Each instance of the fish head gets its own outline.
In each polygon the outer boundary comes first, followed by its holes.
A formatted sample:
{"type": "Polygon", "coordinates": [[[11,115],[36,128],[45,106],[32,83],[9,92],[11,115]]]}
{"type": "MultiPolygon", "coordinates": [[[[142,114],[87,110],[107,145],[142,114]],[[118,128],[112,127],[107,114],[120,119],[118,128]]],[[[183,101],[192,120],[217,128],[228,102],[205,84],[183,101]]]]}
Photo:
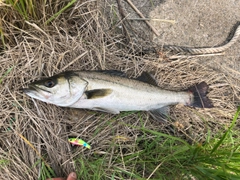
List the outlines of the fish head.
{"type": "Polygon", "coordinates": [[[72,72],[65,72],[51,77],[36,81],[30,84],[29,83],[29,88],[27,88],[23,89],[24,93],[31,97],[42,101],[60,106],[66,107],[71,105],[73,104],[80,99],[84,92],[87,86],[87,81],[86,81],[82,79],[76,74],[72,72]]]}

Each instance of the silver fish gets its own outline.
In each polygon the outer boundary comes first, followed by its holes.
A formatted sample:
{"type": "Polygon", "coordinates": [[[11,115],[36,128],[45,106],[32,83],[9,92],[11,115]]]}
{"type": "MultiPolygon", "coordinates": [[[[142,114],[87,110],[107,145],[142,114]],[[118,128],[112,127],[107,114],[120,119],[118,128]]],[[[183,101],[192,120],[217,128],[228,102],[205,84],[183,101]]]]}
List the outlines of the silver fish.
{"type": "Polygon", "coordinates": [[[169,105],[182,104],[189,106],[204,108],[212,108],[212,103],[206,96],[208,90],[208,86],[204,81],[191,87],[187,90],[178,92],[174,91],[164,90],[157,86],[155,81],[150,74],[144,72],[141,76],[136,79],[132,79],[125,77],[125,74],[121,72],[113,70],[108,71],[72,71],[60,73],[60,74],[31,83],[28,88],[22,89],[26,94],[31,97],[42,101],[64,107],[80,108],[101,111],[116,114],[120,113],[120,111],[149,111],[155,114],[166,113],[166,109],[169,105]]]}

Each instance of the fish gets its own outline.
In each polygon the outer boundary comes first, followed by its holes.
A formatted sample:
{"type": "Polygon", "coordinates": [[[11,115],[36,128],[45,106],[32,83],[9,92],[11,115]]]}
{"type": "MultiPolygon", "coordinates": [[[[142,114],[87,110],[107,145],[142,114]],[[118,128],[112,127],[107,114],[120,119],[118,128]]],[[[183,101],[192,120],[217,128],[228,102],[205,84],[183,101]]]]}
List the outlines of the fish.
{"type": "Polygon", "coordinates": [[[23,88],[23,92],[29,96],[44,102],[63,107],[77,108],[93,110],[105,112],[113,114],[118,114],[122,111],[147,111],[155,117],[160,117],[168,114],[168,107],[172,105],[181,104],[188,106],[200,108],[209,108],[213,107],[211,100],[207,96],[209,86],[208,86],[206,82],[201,82],[190,87],[186,90],[180,91],[176,91],[166,90],[159,87],[152,75],[147,72],[143,72],[138,78],[128,78],[125,73],[115,70],[83,71],[78,71],[67,71],[50,77],[35,81],[29,84],[28,88],[23,88]]]}
{"type": "Polygon", "coordinates": [[[83,146],[89,149],[91,149],[91,146],[87,143],[81,139],[77,138],[68,138],[68,142],[72,144],[72,145],[83,146]]]}

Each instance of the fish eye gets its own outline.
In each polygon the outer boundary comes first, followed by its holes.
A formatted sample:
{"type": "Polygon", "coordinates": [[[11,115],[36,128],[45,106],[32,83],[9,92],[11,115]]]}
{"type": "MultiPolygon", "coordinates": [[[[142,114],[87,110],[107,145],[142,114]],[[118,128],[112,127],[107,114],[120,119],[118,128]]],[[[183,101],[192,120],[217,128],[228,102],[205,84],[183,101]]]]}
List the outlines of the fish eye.
{"type": "Polygon", "coordinates": [[[46,87],[51,88],[55,86],[55,84],[53,80],[52,79],[48,79],[50,80],[47,80],[44,84],[46,87]]]}

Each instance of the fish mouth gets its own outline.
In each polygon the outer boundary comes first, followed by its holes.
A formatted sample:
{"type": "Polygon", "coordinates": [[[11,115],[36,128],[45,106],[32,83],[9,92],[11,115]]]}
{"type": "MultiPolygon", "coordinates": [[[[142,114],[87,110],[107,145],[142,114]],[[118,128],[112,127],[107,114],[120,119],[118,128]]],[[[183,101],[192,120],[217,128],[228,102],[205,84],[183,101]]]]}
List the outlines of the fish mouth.
{"type": "Polygon", "coordinates": [[[52,93],[50,91],[46,90],[36,86],[37,85],[30,84],[28,88],[24,88],[20,90],[27,94],[33,92],[37,92],[44,91],[50,93],[52,93]]]}
{"type": "Polygon", "coordinates": [[[38,91],[36,87],[33,85],[29,85],[29,87],[27,88],[23,88],[19,90],[27,94],[28,93],[34,91],[38,91]]]}
{"type": "Polygon", "coordinates": [[[36,84],[30,84],[28,88],[23,88],[22,90],[24,93],[32,98],[34,98],[45,102],[49,102],[48,101],[47,99],[51,96],[51,92],[35,85],[36,84]]]}

